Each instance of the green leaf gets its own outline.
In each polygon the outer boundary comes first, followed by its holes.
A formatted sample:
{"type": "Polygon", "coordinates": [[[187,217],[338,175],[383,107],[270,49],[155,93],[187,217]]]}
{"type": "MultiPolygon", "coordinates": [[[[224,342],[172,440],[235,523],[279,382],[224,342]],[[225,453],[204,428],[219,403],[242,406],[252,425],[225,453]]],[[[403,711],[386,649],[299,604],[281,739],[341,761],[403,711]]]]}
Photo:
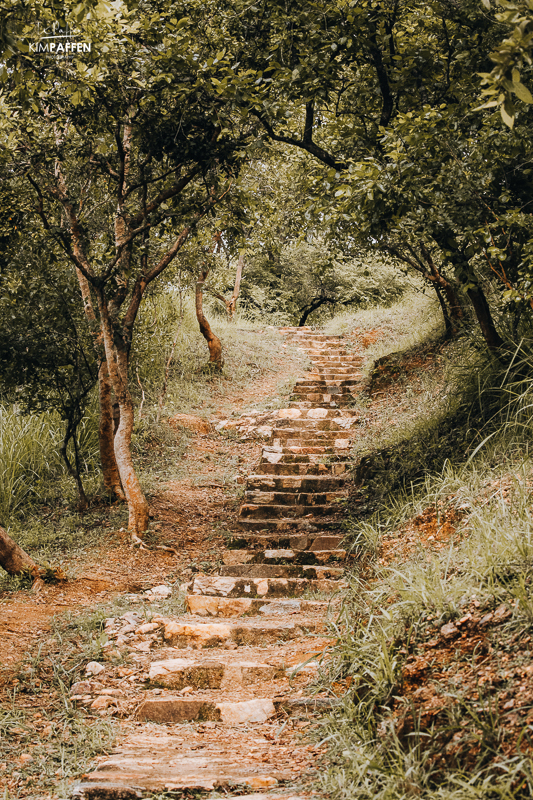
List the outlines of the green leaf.
{"type": "Polygon", "coordinates": [[[513,84],[513,91],[518,98],[524,102],[528,104],[533,104],[533,97],[531,93],[523,83],[518,82],[513,84]]]}
{"type": "Polygon", "coordinates": [[[512,116],[506,109],[506,104],[505,103],[500,106],[500,111],[503,122],[511,129],[513,129],[515,116],[513,112],[512,116]]]}

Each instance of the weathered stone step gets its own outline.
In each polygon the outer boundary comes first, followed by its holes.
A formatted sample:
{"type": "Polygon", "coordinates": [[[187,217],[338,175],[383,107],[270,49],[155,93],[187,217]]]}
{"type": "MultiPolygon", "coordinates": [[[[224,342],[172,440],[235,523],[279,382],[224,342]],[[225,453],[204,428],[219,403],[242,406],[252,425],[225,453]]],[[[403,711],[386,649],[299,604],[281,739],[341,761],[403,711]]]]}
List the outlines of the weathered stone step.
{"type": "Polygon", "coordinates": [[[309,346],[300,348],[311,360],[318,358],[326,359],[329,358],[338,358],[350,356],[350,353],[344,347],[334,344],[323,346],[318,343],[309,346]]]}
{"type": "Polygon", "coordinates": [[[332,409],[337,415],[340,411],[343,416],[352,413],[359,414],[360,412],[349,405],[353,402],[353,397],[350,395],[343,399],[339,396],[337,400],[331,401],[320,401],[300,400],[292,399],[288,401],[291,408],[303,410],[310,409],[332,409]]]}
{"type": "Polygon", "coordinates": [[[299,341],[293,340],[293,343],[303,348],[308,349],[335,350],[342,349],[346,349],[346,343],[342,340],[338,338],[336,339],[323,340],[309,337],[304,337],[299,341]]]}
{"type": "Polygon", "coordinates": [[[337,462],[330,464],[317,463],[313,464],[308,461],[303,461],[292,459],[288,461],[273,464],[268,462],[261,463],[260,468],[264,476],[304,476],[308,478],[314,476],[323,476],[332,475],[338,477],[342,477],[350,468],[352,464],[348,462],[337,462]]]}
{"type": "Polygon", "coordinates": [[[323,440],[327,441],[345,437],[345,433],[351,432],[349,427],[339,426],[335,428],[326,428],[324,429],[316,427],[310,428],[292,428],[294,427],[278,428],[272,432],[272,439],[274,442],[277,440],[283,441],[287,439],[296,439],[302,442],[313,439],[318,441],[323,440]]]}
{"type": "Polygon", "coordinates": [[[324,419],[314,418],[281,420],[277,422],[273,430],[273,437],[276,438],[278,432],[288,430],[292,432],[299,431],[331,431],[336,432],[349,429],[356,425],[359,421],[359,417],[355,415],[345,416],[333,416],[324,419]]]}
{"type": "Polygon", "coordinates": [[[296,393],[298,389],[304,387],[308,389],[314,389],[326,391],[334,387],[347,387],[360,383],[360,376],[355,377],[329,378],[318,375],[299,379],[295,382],[292,392],[296,393]]]}
{"type": "Polygon", "coordinates": [[[336,476],[326,473],[318,475],[303,475],[297,476],[275,477],[267,475],[252,475],[248,477],[246,485],[251,490],[295,492],[312,492],[337,491],[342,487],[345,482],[345,478],[341,476],[336,476]]]}
{"type": "MultiPolygon", "coordinates": [[[[209,623],[194,621],[185,621],[177,619],[165,619],[164,624],[164,640],[166,645],[181,649],[186,648],[199,649],[217,647],[223,647],[228,644],[237,645],[263,645],[298,638],[304,635],[304,628],[298,624],[291,622],[263,622],[248,620],[237,623],[209,623]]],[[[238,583],[237,579],[221,577],[210,579],[213,581],[238,583]]],[[[240,597],[243,593],[236,590],[234,594],[227,593],[234,597],[240,597]]],[[[253,596],[258,596],[257,587],[254,591],[249,593],[253,596]]],[[[223,595],[225,587],[223,585],[219,593],[223,595]]],[[[318,629],[322,626],[315,622],[314,627],[318,629]]],[[[217,594],[213,589],[210,594],[217,594]]]]}
{"type": "Polygon", "coordinates": [[[272,534],[284,532],[289,536],[290,532],[298,531],[311,532],[326,531],[334,531],[339,529],[339,516],[334,516],[330,508],[331,517],[320,517],[320,519],[312,519],[299,517],[289,518],[274,518],[266,519],[240,518],[236,521],[240,530],[250,532],[257,531],[266,532],[272,534]]]}
{"type": "Polygon", "coordinates": [[[325,579],[338,579],[342,577],[344,573],[343,568],[329,566],[273,564],[243,564],[239,565],[223,565],[218,572],[222,576],[240,577],[249,578],[299,578],[316,579],[320,580],[325,579]]]}
{"type": "Polygon", "coordinates": [[[267,549],[262,551],[250,549],[226,550],[223,555],[223,563],[230,566],[248,564],[268,564],[277,565],[290,563],[297,564],[317,565],[331,563],[343,562],[346,558],[346,551],[342,549],[316,551],[308,550],[296,550],[288,548],[284,549],[267,549]]]}
{"type": "Polygon", "coordinates": [[[347,352],[340,355],[333,355],[331,354],[322,356],[318,356],[310,358],[311,364],[314,365],[327,366],[331,365],[336,366],[338,365],[352,367],[357,364],[361,364],[365,361],[362,356],[347,352]]]}
{"type": "MultiPolygon", "coordinates": [[[[253,730],[248,741],[236,749],[232,735],[228,741],[223,741],[218,730],[212,740],[204,733],[198,737],[187,728],[181,736],[167,730],[130,733],[112,754],[101,759],[95,771],[85,776],[83,781],[75,786],[71,796],[79,800],[139,800],[149,794],[167,792],[208,792],[241,787],[254,790],[267,789],[295,777],[290,769],[277,767],[275,751],[269,758],[272,747],[271,742],[264,742],[265,760],[249,752],[257,733],[253,730]]],[[[229,709],[223,706],[205,713],[234,720],[256,716],[258,720],[264,721],[272,716],[273,700],[265,699],[252,706],[229,709]]],[[[160,704],[158,721],[172,721],[164,719],[164,704],[160,704]]],[[[146,708],[146,716],[157,713],[154,708],[146,708]]],[[[168,714],[172,715],[172,703],[166,703],[168,714]]],[[[288,796],[277,800],[297,800],[288,796]]],[[[191,705],[188,716],[194,712],[191,705]]],[[[173,707],[178,714],[179,705],[173,707]]]]}
{"type": "Polygon", "coordinates": [[[281,664],[275,664],[252,661],[238,661],[218,658],[205,661],[181,658],[167,659],[150,663],[149,682],[153,686],[179,690],[189,687],[200,689],[220,689],[229,688],[233,690],[238,686],[247,686],[260,681],[267,681],[285,677],[285,667],[281,664]]]}
{"type": "Polygon", "coordinates": [[[278,415],[279,419],[295,420],[298,419],[313,419],[348,418],[354,416],[360,416],[360,412],[356,409],[343,409],[342,411],[330,406],[316,408],[312,407],[299,409],[294,407],[284,409],[280,409],[278,415]]]}
{"type": "MultiPolygon", "coordinates": [[[[260,598],[237,598],[215,597],[200,595],[188,595],[186,599],[187,608],[191,614],[203,617],[233,618],[257,615],[266,616],[288,616],[296,614],[318,614],[325,615],[330,608],[331,602],[281,598],[272,600],[267,600],[260,598]]],[[[300,631],[304,629],[317,631],[322,629],[313,620],[299,620],[300,631]]]]}
{"type": "Polygon", "coordinates": [[[316,505],[298,505],[248,504],[246,503],[241,506],[239,513],[239,519],[255,519],[253,520],[283,518],[287,519],[308,517],[308,521],[313,522],[313,518],[331,515],[332,509],[330,504],[316,505]]]}
{"type": "Polygon", "coordinates": [[[333,403],[340,407],[349,404],[353,399],[353,393],[362,391],[363,386],[353,386],[350,392],[346,391],[312,392],[308,391],[303,388],[292,393],[290,401],[295,403],[308,402],[321,404],[328,404],[331,408],[333,403]]]}
{"type": "Polygon", "coordinates": [[[265,722],[277,713],[272,698],[253,698],[240,702],[226,702],[200,698],[185,698],[177,696],[164,696],[146,699],[139,708],[136,715],[137,720],[164,723],[177,723],[193,721],[218,721],[228,724],[260,723],[265,722]]]}
{"type": "Polygon", "coordinates": [[[287,341],[295,341],[299,340],[312,341],[340,341],[341,339],[340,335],[330,334],[319,334],[314,332],[306,333],[303,332],[303,329],[299,329],[303,333],[298,333],[292,337],[288,337],[287,341]]]}
{"type": "Polygon", "coordinates": [[[301,712],[309,713],[316,712],[324,712],[337,707],[341,704],[340,698],[315,697],[286,697],[274,698],[273,701],[277,711],[282,710],[290,714],[301,712]]]}
{"type": "Polygon", "coordinates": [[[335,593],[343,584],[339,581],[324,579],[287,578],[246,578],[218,576],[199,576],[194,579],[190,588],[190,594],[229,597],[259,597],[263,598],[284,597],[298,597],[308,591],[329,594],[335,593]]]}
{"type": "Polygon", "coordinates": [[[346,495],[340,491],[318,492],[307,493],[301,492],[278,492],[255,490],[245,491],[245,506],[252,505],[263,505],[274,506],[278,505],[291,506],[310,506],[309,512],[313,512],[314,507],[317,505],[329,504],[337,501],[346,495]]]}
{"type": "Polygon", "coordinates": [[[284,441],[285,456],[296,455],[317,455],[328,456],[341,455],[346,460],[346,452],[350,446],[350,439],[346,438],[340,439],[340,438],[329,441],[323,440],[309,440],[304,444],[295,444],[300,440],[292,439],[284,441]]]}
{"type": "Polygon", "coordinates": [[[263,464],[267,463],[271,464],[284,463],[312,464],[319,465],[327,458],[329,465],[340,462],[346,463],[346,454],[332,454],[326,457],[319,452],[318,454],[297,454],[290,452],[284,452],[283,448],[279,445],[270,445],[264,447],[262,451],[262,461],[259,469],[263,470],[263,464]]]}
{"type": "Polygon", "coordinates": [[[252,698],[239,702],[229,702],[219,701],[215,698],[189,698],[168,695],[160,697],[148,698],[139,707],[136,716],[137,720],[171,724],[194,721],[217,721],[227,724],[264,723],[282,709],[288,714],[300,712],[323,712],[339,705],[338,698],[310,697],[294,698],[290,697],[262,698],[252,698]]]}
{"type": "Polygon", "coordinates": [[[302,552],[308,551],[312,552],[335,551],[340,549],[344,539],[344,535],[318,532],[314,533],[301,532],[290,534],[274,530],[263,534],[251,532],[245,536],[233,535],[229,545],[235,549],[227,552],[239,552],[238,548],[242,549],[252,547],[258,547],[257,552],[262,552],[258,549],[262,547],[265,551],[274,547],[287,549],[302,552]]]}

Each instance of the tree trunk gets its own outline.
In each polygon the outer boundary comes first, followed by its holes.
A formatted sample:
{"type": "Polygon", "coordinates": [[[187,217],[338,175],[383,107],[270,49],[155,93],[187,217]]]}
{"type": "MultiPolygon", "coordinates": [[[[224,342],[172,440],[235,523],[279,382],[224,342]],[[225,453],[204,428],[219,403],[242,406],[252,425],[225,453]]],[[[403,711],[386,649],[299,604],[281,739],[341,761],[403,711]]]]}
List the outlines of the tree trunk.
{"type": "Polygon", "coordinates": [[[213,332],[203,312],[203,289],[209,270],[204,268],[200,273],[196,286],[195,305],[197,318],[201,332],[207,342],[210,354],[209,363],[213,365],[216,371],[221,371],[223,365],[222,350],[221,342],[213,332]]]}
{"type": "Polygon", "coordinates": [[[67,427],[60,450],[61,455],[65,463],[68,472],[75,482],[77,487],[79,499],[78,502],[78,511],[83,512],[87,510],[88,506],[88,500],[86,496],[81,478],[80,471],[78,448],[76,437],[77,429],[80,419],[77,408],[71,414],[67,422],[67,427]],[[75,466],[72,465],[67,453],[68,443],[72,437],[75,454],[75,466]]]}
{"type": "Polygon", "coordinates": [[[492,352],[497,351],[503,346],[503,341],[499,335],[495,327],[487,300],[481,288],[477,287],[468,289],[467,294],[471,302],[482,332],[483,336],[488,347],[492,352]]]}
{"type": "Polygon", "coordinates": [[[438,284],[432,284],[433,288],[434,288],[440,304],[445,324],[445,338],[450,340],[453,336],[455,331],[451,318],[450,312],[447,305],[442,293],[438,284]]]}
{"type": "Polygon", "coordinates": [[[100,365],[99,376],[99,398],[100,408],[99,431],[99,444],[101,464],[103,476],[105,492],[114,499],[125,500],[125,495],[122,487],[114,450],[114,436],[115,430],[112,399],[112,390],[107,364],[104,359],[100,365]]]}
{"type": "Polygon", "coordinates": [[[131,441],[134,425],[134,408],[130,393],[127,389],[119,398],[120,416],[120,422],[114,440],[115,457],[128,503],[129,515],[128,528],[135,539],[137,535],[147,530],[149,519],[149,508],[134,467],[131,452],[131,441]]]}
{"type": "Polygon", "coordinates": [[[107,364],[112,387],[119,406],[120,420],[114,438],[114,452],[122,486],[126,496],[129,514],[128,528],[131,533],[134,543],[140,543],[139,534],[145,532],[148,526],[149,514],[148,505],[135,470],[131,453],[131,441],[134,425],[134,408],[128,385],[128,366],[129,356],[127,344],[122,339],[119,333],[113,329],[106,301],[101,291],[98,296],[101,324],[107,364]]]}
{"type": "Polygon", "coordinates": [[[230,319],[233,319],[236,310],[236,306],[237,302],[240,292],[240,287],[242,276],[243,269],[244,265],[244,255],[240,254],[238,259],[235,283],[232,297],[229,302],[228,307],[228,312],[230,319]]]}
{"type": "Polygon", "coordinates": [[[3,528],[0,526],[0,565],[8,574],[16,576],[25,573],[31,574],[34,578],[38,578],[41,573],[41,568],[32,560],[30,556],[11,539],[3,528]]]}
{"type": "Polygon", "coordinates": [[[459,295],[454,286],[446,280],[442,288],[447,300],[450,313],[450,318],[455,321],[458,322],[464,319],[464,312],[459,295]]]}
{"type": "Polygon", "coordinates": [[[331,303],[336,302],[329,298],[315,298],[303,311],[302,315],[298,323],[298,327],[304,326],[307,320],[308,316],[322,305],[327,303],[331,303]]]}

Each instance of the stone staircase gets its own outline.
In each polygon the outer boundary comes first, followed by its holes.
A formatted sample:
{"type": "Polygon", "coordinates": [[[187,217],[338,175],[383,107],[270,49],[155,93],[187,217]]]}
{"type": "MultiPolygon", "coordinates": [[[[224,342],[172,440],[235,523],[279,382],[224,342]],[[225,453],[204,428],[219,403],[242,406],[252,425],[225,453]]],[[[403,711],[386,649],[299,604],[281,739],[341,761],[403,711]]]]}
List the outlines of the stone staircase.
{"type": "Polygon", "coordinates": [[[273,743],[272,730],[282,730],[287,719],[293,724],[306,724],[315,712],[334,706],[335,698],[313,694],[311,685],[332,641],[327,634],[327,619],[335,616],[347,555],[343,548],[338,501],[343,497],[350,445],[359,417],[350,404],[361,385],[360,358],[344,349],[341,337],[318,334],[307,328],[281,328],[290,344],[303,348],[310,358],[313,370],[296,382],[288,407],[280,410],[270,441],[265,447],[256,473],[249,476],[235,534],[217,576],[198,575],[187,587],[187,614],[177,618],[152,618],[154,651],[143,662],[147,690],[139,699],[135,714],[138,727],[126,735],[117,749],[75,788],[74,796],[88,800],[145,797],[149,791],[184,791],[237,790],[241,800],[301,799],[309,796],[290,789],[316,768],[317,753],[311,752],[307,767],[304,753],[295,767],[295,754],[309,750],[305,743],[292,741],[288,761],[273,743]],[[248,787],[254,794],[242,794],[248,787]]]}

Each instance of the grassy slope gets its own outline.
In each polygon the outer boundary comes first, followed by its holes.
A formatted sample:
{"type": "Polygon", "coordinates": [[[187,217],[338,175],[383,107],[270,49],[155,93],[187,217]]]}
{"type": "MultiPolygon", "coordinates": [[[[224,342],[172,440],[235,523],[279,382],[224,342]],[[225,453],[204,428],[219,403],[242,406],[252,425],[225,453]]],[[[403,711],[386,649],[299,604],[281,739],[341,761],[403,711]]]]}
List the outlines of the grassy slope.
{"type": "MultiPolygon", "coordinates": [[[[494,435],[469,461],[466,456],[485,438],[476,429],[484,419],[466,413],[476,395],[473,365],[479,356],[463,343],[441,351],[436,363],[428,354],[431,370],[423,371],[424,390],[415,392],[408,404],[394,403],[399,383],[402,392],[420,375],[397,373],[391,384],[382,383],[383,402],[373,401],[386,417],[391,405],[406,424],[367,427],[358,447],[359,455],[387,446],[397,459],[375,460],[366,498],[355,492],[351,508],[356,513],[362,499],[367,503],[367,515],[355,515],[347,535],[361,557],[347,596],[332,664],[324,677],[326,686],[344,687],[342,708],[324,722],[323,734],[330,744],[330,765],[322,778],[322,788],[334,798],[380,798],[387,800],[411,797],[471,799],[532,796],[533,778],[531,755],[533,724],[533,600],[531,596],[533,553],[533,518],[531,510],[533,463],[528,451],[531,431],[518,422],[518,382],[512,390],[515,402],[486,430],[494,435]],[[444,424],[450,417],[462,430],[444,424]],[[412,446],[397,446],[406,436],[412,446]]],[[[415,319],[406,305],[374,314],[371,322],[377,329],[397,326],[410,347],[419,344],[403,332],[415,329],[415,319]]],[[[489,408],[503,402],[505,393],[491,392],[489,408]]],[[[352,317],[347,327],[361,327],[368,322],[352,317]]],[[[363,413],[371,413],[372,397],[361,403],[363,413]]],[[[393,330],[386,348],[399,350],[393,330]]]]}

